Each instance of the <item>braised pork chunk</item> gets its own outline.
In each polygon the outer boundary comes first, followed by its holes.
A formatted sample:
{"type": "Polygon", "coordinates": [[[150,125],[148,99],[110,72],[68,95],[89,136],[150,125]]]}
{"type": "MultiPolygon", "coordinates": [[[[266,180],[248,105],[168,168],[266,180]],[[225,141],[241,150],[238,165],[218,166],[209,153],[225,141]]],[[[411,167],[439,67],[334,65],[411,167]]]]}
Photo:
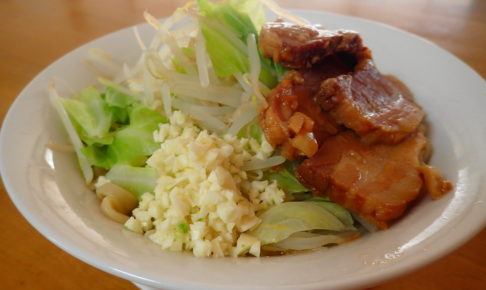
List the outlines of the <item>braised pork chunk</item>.
{"type": "Polygon", "coordinates": [[[322,82],[316,99],[323,109],[329,112],[336,122],[354,130],[358,134],[363,137],[366,142],[373,143],[398,143],[409,134],[415,131],[424,116],[422,109],[416,104],[407,88],[396,81],[391,80],[380,73],[370,58],[360,59],[353,73],[340,75],[334,78],[329,78],[322,82]]]}
{"type": "Polygon", "coordinates": [[[337,54],[326,58],[320,63],[309,69],[298,71],[294,70],[289,72],[276,88],[271,91],[267,98],[269,106],[262,114],[261,124],[267,139],[272,146],[283,148],[283,155],[288,159],[292,160],[302,156],[310,157],[316,152],[320,143],[327,137],[339,132],[339,126],[328,113],[324,112],[322,108],[315,102],[314,97],[318,92],[322,81],[350,72],[354,65],[346,56],[337,54]]]}
{"type": "Polygon", "coordinates": [[[308,68],[317,63],[321,62],[325,57],[339,53],[345,53],[354,54],[363,49],[361,36],[356,32],[348,30],[338,30],[334,31],[319,29],[314,26],[309,25],[305,26],[292,24],[284,22],[268,22],[262,29],[260,35],[260,48],[266,57],[271,57],[277,62],[287,67],[300,69],[304,68],[308,68]]]}
{"type": "Polygon", "coordinates": [[[356,32],[340,30],[330,31],[314,27],[275,22],[263,26],[260,37],[260,47],[266,56],[273,57],[274,61],[293,69],[267,97],[269,106],[261,113],[261,125],[267,139],[275,148],[280,148],[283,156],[290,160],[304,159],[296,172],[300,181],[316,195],[328,195],[331,199],[383,229],[389,227],[390,223],[402,215],[409,204],[425,190],[433,198],[439,198],[452,188],[451,183],[445,181],[437,169],[424,163],[424,157],[427,147],[427,139],[420,129],[425,113],[415,102],[409,90],[398,80],[381,74],[373,62],[370,50],[364,46],[361,37],[356,32]]]}
{"type": "Polygon", "coordinates": [[[429,170],[429,166],[424,164],[422,157],[427,144],[427,140],[422,133],[416,132],[398,144],[394,145],[382,144],[371,145],[366,143],[357,135],[351,131],[347,131],[326,139],[316,154],[311,158],[304,160],[297,170],[298,176],[303,184],[309,187],[317,194],[327,194],[331,199],[363,217],[381,228],[387,228],[390,222],[402,215],[408,204],[417,197],[426,183],[437,182],[429,192],[434,198],[440,197],[450,189],[450,183],[443,181],[442,176],[436,170],[432,175],[423,174],[423,170],[429,170]]]}

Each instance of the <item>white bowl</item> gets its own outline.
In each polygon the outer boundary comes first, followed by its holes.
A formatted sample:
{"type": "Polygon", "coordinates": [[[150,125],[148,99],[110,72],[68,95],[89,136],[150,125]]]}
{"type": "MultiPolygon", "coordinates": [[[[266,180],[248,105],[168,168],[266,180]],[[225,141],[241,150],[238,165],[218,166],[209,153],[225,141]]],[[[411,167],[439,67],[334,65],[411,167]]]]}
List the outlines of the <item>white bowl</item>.
{"type": "MultiPolygon", "coordinates": [[[[301,10],[299,14],[314,23],[320,23],[329,28],[345,28],[360,31],[367,45],[373,50],[376,63],[383,73],[394,74],[407,84],[427,113],[427,118],[431,125],[430,137],[435,148],[432,161],[454,184],[454,190],[440,200],[432,201],[427,197],[407,212],[406,216],[388,230],[367,235],[356,241],[337,247],[278,257],[205,259],[196,258],[189,254],[163,251],[142,236],[127,231],[101,214],[97,199],[84,185],[73,154],[53,152],[46,147],[48,143],[66,143],[66,136],[48,102],[47,91],[48,80],[57,75],[77,91],[96,81],[91,73],[80,64],[80,59],[86,56],[89,47],[101,47],[119,59],[134,60],[140,52],[130,29],[121,30],[91,42],[62,57],[39,74],[21,93],[9,111],[2,128],[0,142],[1,170],[5,186],[18,209],[35,228],[56,245],[85,262],[112,274],[146,285],[167,288],[229,289],[244,288],[275,289],[332,289],[369,286],[418,268],[448,253],[463,243],[484,226],[486,218],[485,158],[486,130],[486,83],[478,74],[449,53],[429,42],[410,34],[391,27],[355,18],[301,10]]],[[[151,29],[146,25],[139,25],[144,40],[151,37],[151,29]]]]}

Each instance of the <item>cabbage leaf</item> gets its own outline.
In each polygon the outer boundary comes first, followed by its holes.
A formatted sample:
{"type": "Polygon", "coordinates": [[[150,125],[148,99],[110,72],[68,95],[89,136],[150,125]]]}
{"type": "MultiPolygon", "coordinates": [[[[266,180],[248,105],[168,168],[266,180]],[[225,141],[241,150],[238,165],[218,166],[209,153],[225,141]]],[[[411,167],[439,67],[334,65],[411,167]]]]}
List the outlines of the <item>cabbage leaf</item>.
{"type": "Polygon", "coordinates": [[[314,202],[301,201],[303,202],[288,202],[282,203],[270,208],[261,215],[262,222],[254,229],[250,233],[262,241],[262,245],[276,243],[285,239],[294,233],[315,230],[323,230],[340,232],[345,231],[354,230],[353,226],[344,223],[330,211],[314,202]]]}
{"type": "Polygon", "coordinates": [[[117,164],[110,169],[105,176],[108,179],[113,183],[129,191],[139,200],[144,193],[149,192],[153,192],[155,188],[157,179],[157,174],[155,168],[145,167],[135,167],[127,165],[117,164]]]}
{"type": "Polygon", "coordinates": [[[160,146],[153,138],[153,132],[158,129],[158,125],[161,123],[168,123],[167,119],[155,111],[141,104],[137,104],[132,109],[129,116],[129,125],[122,128],[115,133],[113,142],[107,149],[109,157],[113,157],[115,163],[129,164],[135,166],[141,166],[145,164],[146,158],[154,152],[160,146]]]}
{"type": "Polygon", "coordinates": [[[70,99],[64,98],[60,99],[70,118],[74,127],[85,145],[81,151],[91,165],[107,169],[111,168],[116,164],[126,164],[134,166],[144,166],[147,157],[153,153],[159,146],[153,139],[153,132],[158,129],[159,123],[167,123],[167,119],[157,112],[142,104],[131,96],[121,92],[111,87],[106,87],[106,91],[103,95],[95,87],[90,87],[83,90],[78,97],[70,99]]]}
{"type": "Polygon", "coordinates": [[[291,194],[303,192],[308,192],[309,189],[302,185],[297,179],[293,173],[294,172],[289,170],[285,167],[279,168],[281,169],[271,171],[268,175],[268,179],[276,181],[278,186],[288,194],[291,194]]]}
{"type": "MultiPolygon", "coordinates": [[[[218,77],[228,77],[240,73],[245,73],[249,72],[249,67],[248,52],[246,48],[246,43],[249,34],[259,35],[256,27],[261,27],[263,21],[261,19],[263,12],[261,5],[254,5],[253,1],[248,0],[242,1],[231,1],[216,5],[207,0],[199,0],[197,1],[201,17],[199,22],[201,31],[205,39],[206,49],[210,57],[213,66],[218,77]],[[254,15],[258,17],[252,17],[257,22],[255,23],[249,15],[254,15]],[[250,13],[253,8],[257,10],[250,13]]],[[[279,65],[274,63],[271,59],[263,57],[260,52],[260,59],[261,67],[259,79],[268,87],[272,88],[276,86],[280,72],[279,65]]]]}
{"type": "Polygon", "coordinates": [[[102,97],[98,90],[92,87],[89,87],[84,89],[77,98],[61,98],[60,100],[70,117],[82,140],[88,143],[92,143],[97,142],[91,140],[104,140],[99,143],[107,143],[105,138],[109,131],[112,122],[113,116],[112,112],[102,97]]]}

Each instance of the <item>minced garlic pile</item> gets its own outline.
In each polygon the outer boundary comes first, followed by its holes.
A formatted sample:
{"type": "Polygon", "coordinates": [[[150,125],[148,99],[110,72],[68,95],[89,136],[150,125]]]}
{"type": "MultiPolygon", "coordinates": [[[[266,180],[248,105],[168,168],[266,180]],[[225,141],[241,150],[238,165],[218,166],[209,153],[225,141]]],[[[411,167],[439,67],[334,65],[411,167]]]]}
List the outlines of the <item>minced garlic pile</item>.
{"type": "Polygon", "coordinates": [[[146,234],[150,239],[163,248],[175,251],[190,250],[195,256],[202,257],[240,256],[249,253],[255,256],[260,256],[260,240],[244,232],[258,225],[260,221],[257,212],[284,201],[284,192],[277,187],[276,183],[262,180],[262,172],[241,170],[242,166],[250,160],[268,158],[273,152],[273,148],[265,140],[261,145],[254,139],[242,139],[228,135],[221,137],[200,129],[183,113],[177,111],[172,114],[169,124],[161,124],[159,130],[154,133],[154,139],[162,145],[148,160],[147,164],[156,169],[159,175],[155,195],[145,192],[137,208],[133,210],[133,215],[124,225],[130,230],[146,234]]]}

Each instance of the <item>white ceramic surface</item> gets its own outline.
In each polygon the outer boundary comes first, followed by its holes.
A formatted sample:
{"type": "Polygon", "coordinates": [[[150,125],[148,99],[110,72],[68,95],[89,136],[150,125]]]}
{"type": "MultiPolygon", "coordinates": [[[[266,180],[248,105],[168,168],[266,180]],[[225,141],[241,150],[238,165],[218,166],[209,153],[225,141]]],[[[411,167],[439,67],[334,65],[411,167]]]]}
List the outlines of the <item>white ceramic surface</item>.
{"type": "MultiPolygon", "coordinates": [[[[430,137],[435,148],[432,161],[454,184],[454,190],[438,202],[425,198],[389,230],[368,235],[354,242],[327,250],[320,250],[281,257],[205,259],[195,258],[189,254],[162,251],[142,236],[125,231],[120,226],[102,216],[95,196],[84,186],[73,155],[53,152],[45,147],[49,142],[66,143],[66,137],[48,103],[47,92],[48,81],[54,77],[61,77],[76,91],[95,81],[92,74],[79,63],[89,47],[101,47],[120,59],[134,60],[139,52],[131,30],[127,29],[100,38],[73,51],[52,64],[36,77],[21,93],[11,108],[3,124],[0,142],[0,161],[2,177],[12,200],[27,220],[49,240],[76,257],[107,272],[142,284],[166,288],[231,289],[257,288],[262,289],[332,289],[368,286],[405,273],[441,257],[463,243],[484,226],[486,218],[486,185],[484,144],[486,144],[486,82],[475,72],[449,53],[429,42],[408,33],[383,25],[355,18],[316,12],[302,11],[298,13],[314,23],[320,23],[329,28],[345,28],[360,31],[367,45],[373,50],[376,63],[382,72],[394,74],[407,84],[427,113],[427,118],[431,125],[430,137]]],[[[143,39],[150,39],[151,31],[147,25],[140,25],[143,39]]]]}

